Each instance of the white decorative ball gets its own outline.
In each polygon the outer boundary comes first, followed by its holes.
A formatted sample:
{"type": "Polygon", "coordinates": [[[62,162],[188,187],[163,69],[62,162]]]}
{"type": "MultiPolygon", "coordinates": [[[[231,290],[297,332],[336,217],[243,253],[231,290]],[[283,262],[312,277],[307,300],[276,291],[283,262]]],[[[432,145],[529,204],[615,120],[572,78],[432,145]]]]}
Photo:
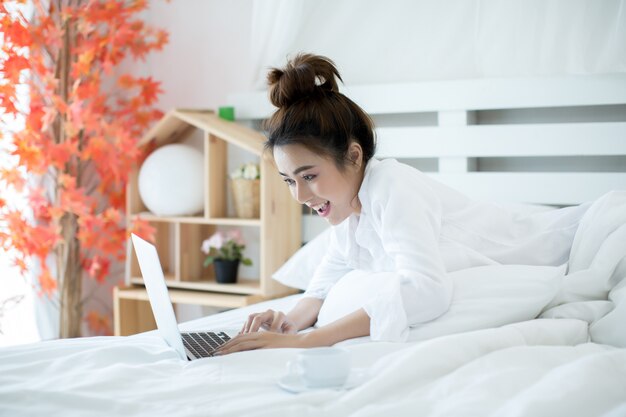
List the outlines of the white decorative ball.
{"type": "Polygon", "coordinates": [[[202,152],[190,146],[181,144],[170,144],[157,149],[146,158],[139,171],[138,184],[140,197],[147,208],[153,213],[160,216],[176,216],[193,215],[203,210],[205,193],[204,178],[204,160],[202,152]]]}

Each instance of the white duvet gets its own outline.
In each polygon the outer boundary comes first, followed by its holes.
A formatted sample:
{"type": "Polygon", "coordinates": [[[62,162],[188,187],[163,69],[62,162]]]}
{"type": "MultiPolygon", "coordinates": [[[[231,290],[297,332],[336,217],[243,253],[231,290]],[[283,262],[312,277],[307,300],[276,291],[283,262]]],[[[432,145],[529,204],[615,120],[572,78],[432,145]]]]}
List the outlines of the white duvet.
{"type": "Polygon", "coordinates": [[[370,377],[361,385],[349,391],[322,390],[291,394],[279,388],[275,382],[285,371],[286,362],[296,354],[297,348],[246,352],[223,357],[184,362],[155,335],[124,338],[96,338],[50,342],[3,350],[0,380],[0,414],[4,416],[110,416],[114,415],[135,416],[245,416],[403,416],[626,416],[626,350],[588,342],[587,323],[579,320],[563,319],[544,319],[438,338],[414,344],[363,343],[345,346],[352,352],[354,366],[369,369],[370,377]]]}
{"type": "MultiPolygon", "coordinates": [[[[294,349],[259,350],[189,362],[181,361],[155,332],[128,337],[104,337],[54,341],[0,349],[0,416],[299,416],[602,416],[611,417],[626,416],[626,230],[626,193],[615,193],[591,206],[576,236],[568,269],[562,268],[545,275],[545,268],[527,276],[556,290],[549,299],[538,293],[540,301],[499,304],[500,322],[486,319],[489,306],[502,300],[496,294],[479,302],[470,302],[474,293],[470,284],[441,321],[412,331],[412,343],[375,343],[363,338],[342,343],[352,354],[354,367],[367,371],[365,382],[349,391],[319,390],[293,394],[279,388],[276,381],[286,372],[286,363],[300,350],[294,349]],[[539,318],[523,320],[524,314],[539,318]]],[[[288,310],[300,296],[294,296],[185,323],[182,329],[238,327],[249,312],[268,307],[288,310]]],[[[504,269],[486,269],[477,274],[475,270],[457,278],[492,279],[513,280],[504,269]]],[[[505,285],[508,295],[502,292],[501,297],[509,297],[513,290],[505,285]]]]}

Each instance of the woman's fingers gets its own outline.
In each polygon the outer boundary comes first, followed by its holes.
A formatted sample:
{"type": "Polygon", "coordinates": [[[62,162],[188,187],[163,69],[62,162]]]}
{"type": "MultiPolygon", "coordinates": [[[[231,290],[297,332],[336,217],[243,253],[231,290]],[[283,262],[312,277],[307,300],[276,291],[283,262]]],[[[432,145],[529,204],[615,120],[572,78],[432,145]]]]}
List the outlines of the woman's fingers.
{"type": "Polygon", "coordinates": [[[289,334],[296,334],[298,330],[295,324],[289,320],[285,320],[283,324],[281,329],[282,333],[289,334]]]}
{"type": "Polygon", "coordinates": [[[221,355],[242,351],[247,350],[259,349],[263,345],[253,332],[248,334],[239,335],[229,341],[221,346],[216,352],[216,354],[221,355]]]}
{"type": "Polygon", "coordinates": [[[253,313],[255,314],[250,314],[247,319],[241,332],[242,333],[244,334],[249,333],[252,331],[251,329],[253,325],[255,319],[259,316],[265,313],[253,313]]]}
{"type": "Polygon", "coordinates": [[[216,351],[216,355],[222,355],[249,350],[268,348],[287,347],[305,347],[303,338],[298,335],[288,335],[270,332],[256,332],[254,333],[242,334],[235,337],[223,345],[216,351]]]}
{"type": "Polygon", "coordinates": [[[216,352],[216,355],[224,355],[242,351],[254,350],[259,348],[258,344],[253,341],[241,341],[243,342],[236,343],[228,347],[222,348],[216,352]]]}
{"type": "Polygon", "coordinates": [[[272,324],[275,313],[273,310],[268,310],[261,313],[256,313],[249,315],[240,333],[244,333],[243,334],[256,332],[262,327],[269,328],[272,324]]]}
{"type": "Polygon", "coordinates": [[[250,313],[239,334],[245,334],[257,332],[262,328],[277,333],[284,333],[286,332],[291,333],[296,331],[294,324],[289,321],[284,313],[280,311],[275,311],[270,309],[264,312],[251,314],[250,313]]]}
{"type": "Polygon", "coordinates": [[[273,332],[278,332],[282,333],[282,328],[286,318],[285,314],[279,311],[275,311],[273,316],[273,320],[269,330],[273,332]]]}
{"type": "Polygon", "coordinates": [[[271,324],[271,321],[273,317],[273,311],[270,310],[256,316],[253,320],[248,332],[250,333],[257,332],[261,327],[263,325],[266,323],[271,324]]]}
{"type": "Polygon", "coordinates": [[[260,313],[257,313],[249,315],[241,331],[240,330],[240,334],[244,334],[249,332],[249,329],[252,323],[252,320],[260,313]]]}

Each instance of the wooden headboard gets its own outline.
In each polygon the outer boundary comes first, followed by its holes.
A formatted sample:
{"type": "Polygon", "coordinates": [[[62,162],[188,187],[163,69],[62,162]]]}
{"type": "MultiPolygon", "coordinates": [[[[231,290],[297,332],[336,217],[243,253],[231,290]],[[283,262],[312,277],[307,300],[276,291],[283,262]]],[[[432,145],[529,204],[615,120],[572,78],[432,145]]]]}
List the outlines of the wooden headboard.
{"type": "MultiPolygon", "coordinates": [[[[372,116],[376,125],[379,158],[395,158],[412,165],[439,180],[475,198],[507,203],[526,203],[558,206],[573,205],[594,199],[613,189],[626,189],[626,74],[510,79],[479,79],[345,87],[341,90],[372,116]]],[[[235,107],[237,121],[257,128],[274,110],[265,92],[245,92],[231,95],[228,100],[235,107]]],[[[306,215],[303,226],[305,242],[319,231],[318,219],[306,215]]]]}

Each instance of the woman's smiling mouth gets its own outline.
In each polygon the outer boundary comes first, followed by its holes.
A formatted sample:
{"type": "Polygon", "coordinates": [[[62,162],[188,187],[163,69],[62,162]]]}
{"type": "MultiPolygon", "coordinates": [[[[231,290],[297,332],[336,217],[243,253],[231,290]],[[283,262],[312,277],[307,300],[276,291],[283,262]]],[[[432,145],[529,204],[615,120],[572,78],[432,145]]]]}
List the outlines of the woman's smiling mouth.
{"type": "Polygon", "coordinates": [[[318,214],[322,217],[326,217],[328,214],[330,210],[330,203],[331,202],[327,201],[326,202],[320,205],[314,206],[311,207],[316,210],[318,214]]]}

